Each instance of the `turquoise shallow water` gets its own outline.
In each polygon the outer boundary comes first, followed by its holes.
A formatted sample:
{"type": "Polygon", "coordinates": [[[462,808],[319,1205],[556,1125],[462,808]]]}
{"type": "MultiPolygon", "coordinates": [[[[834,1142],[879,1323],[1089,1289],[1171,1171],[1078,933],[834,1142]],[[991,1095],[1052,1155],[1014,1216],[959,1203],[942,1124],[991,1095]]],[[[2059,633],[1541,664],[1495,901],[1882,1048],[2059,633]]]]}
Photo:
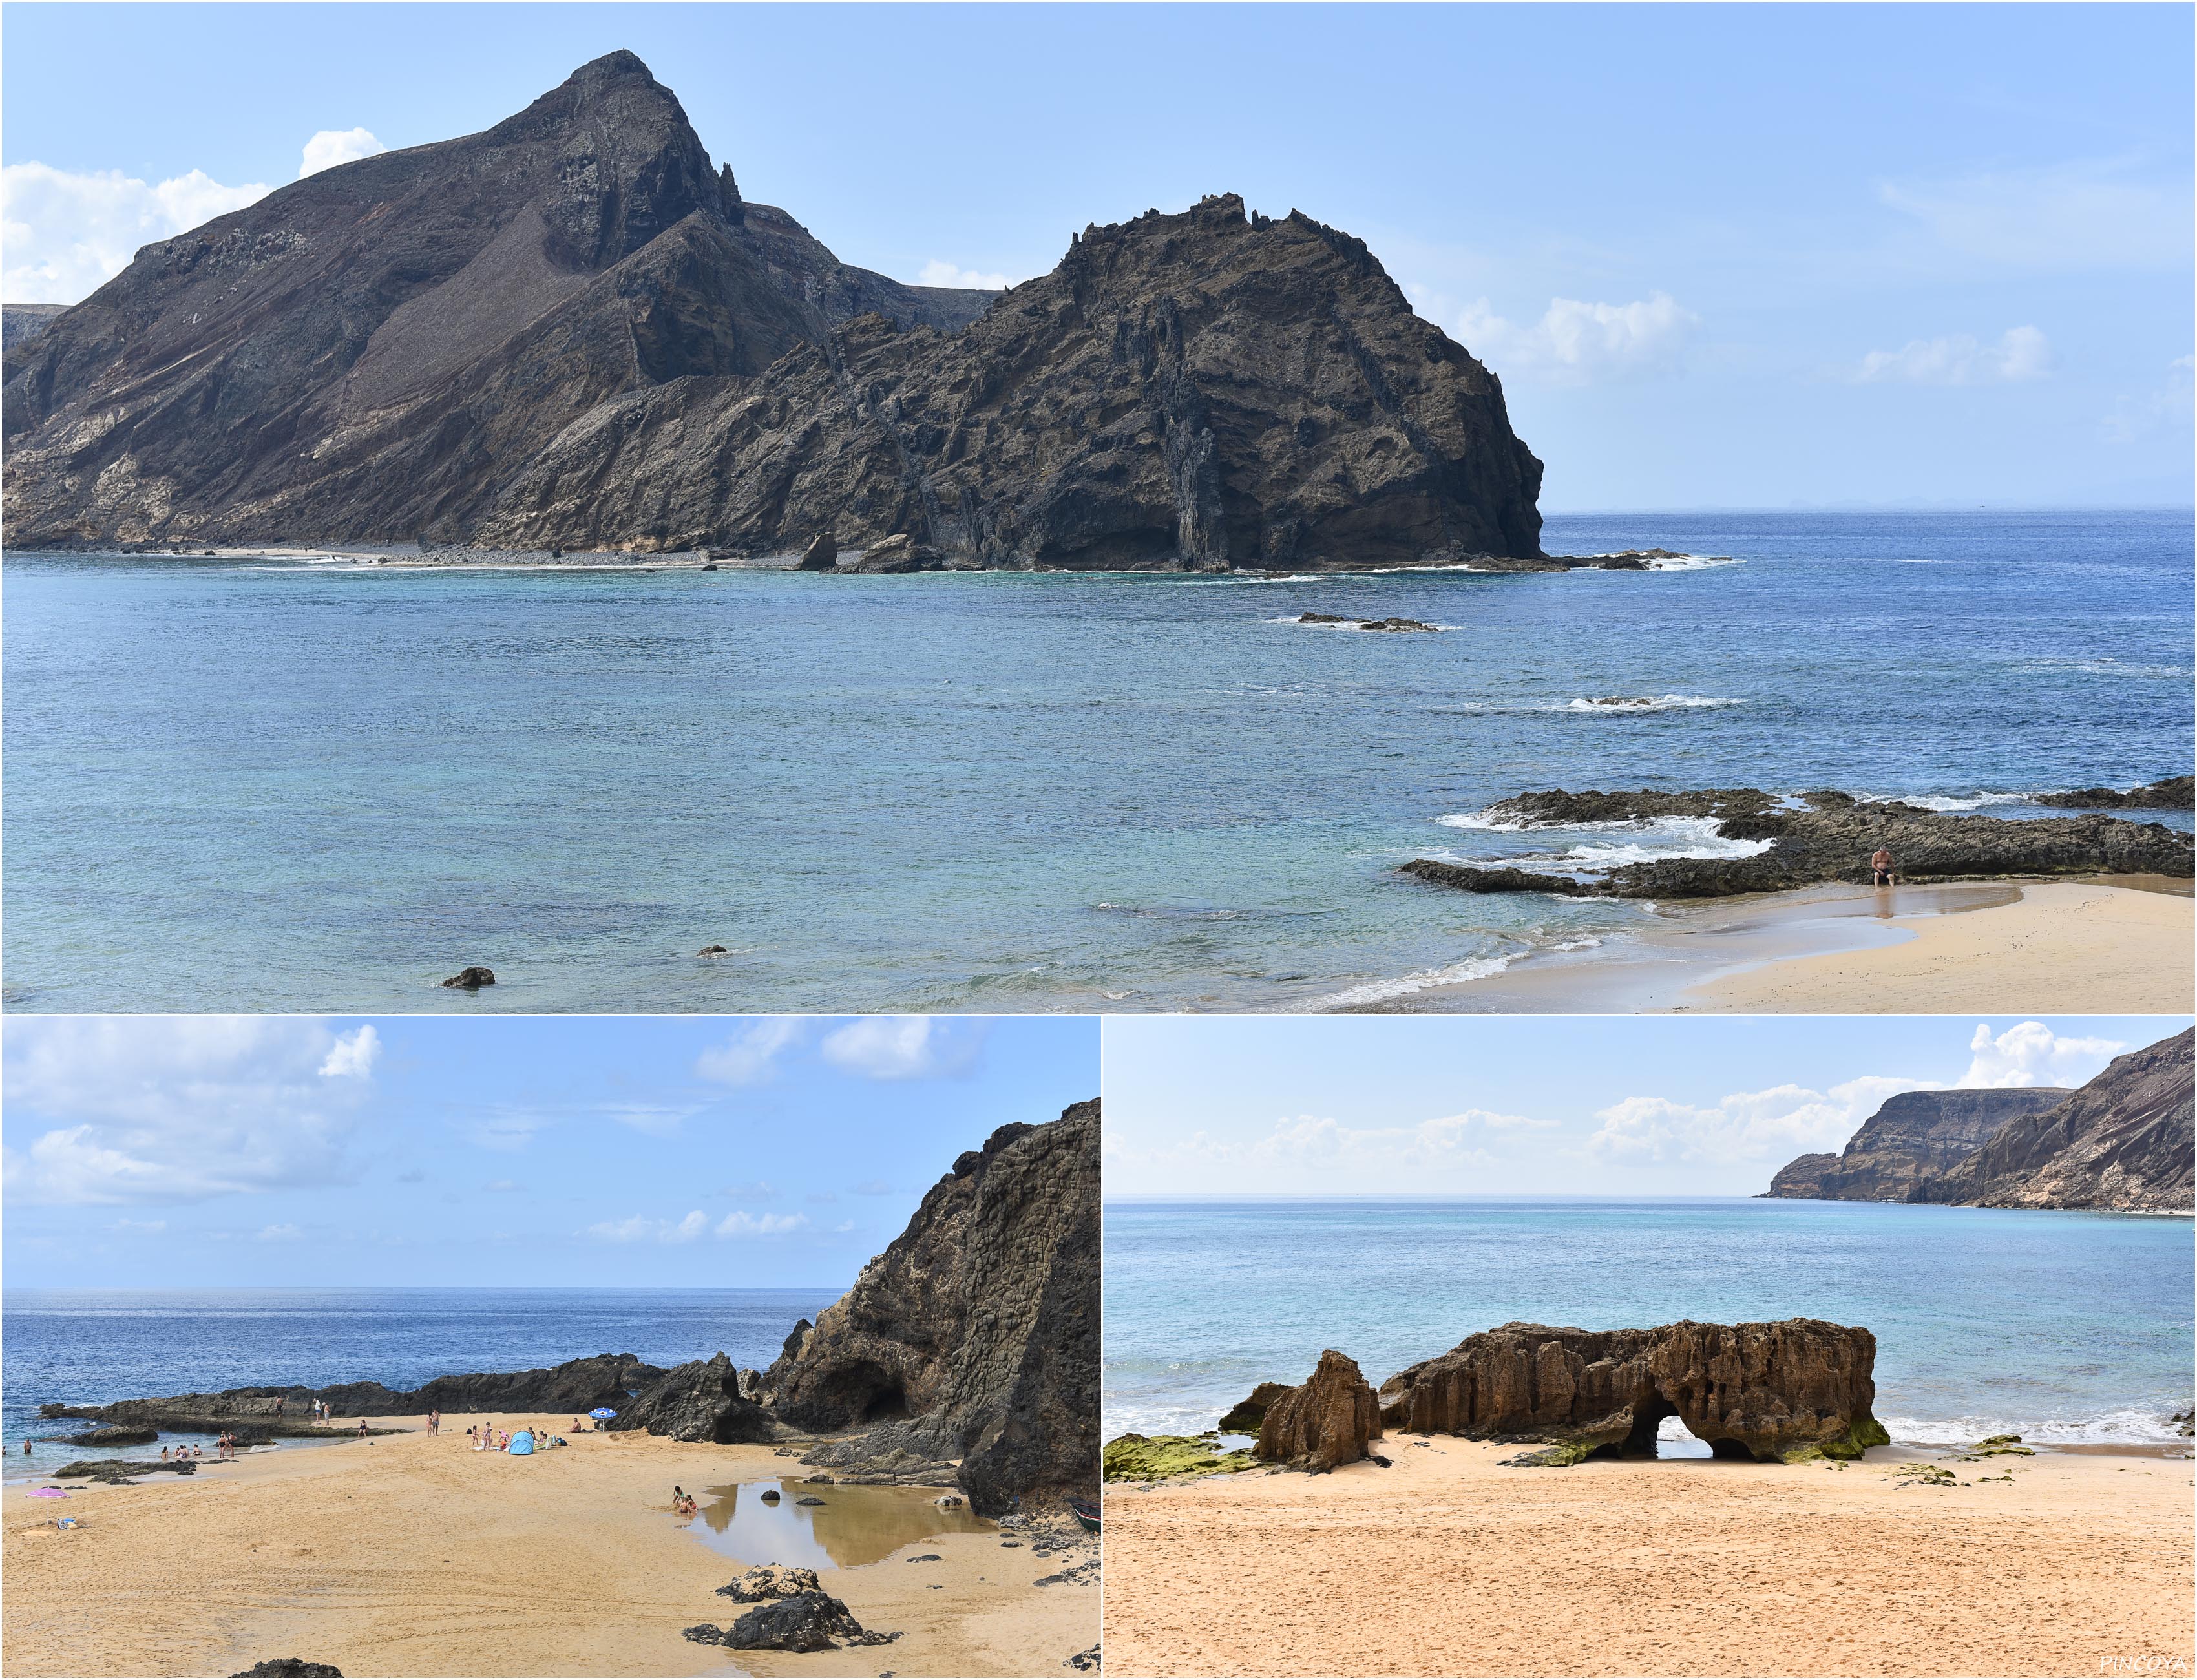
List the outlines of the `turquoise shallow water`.
{"type": "MultiPolygon", "coordinates": [[[[519,1009],[602,1011],[1300,1009],[1400,997],[1434,978],[1469,978],[1550,946],[1622,941],[1646,923],[1639,907],[1468,897],[1396,876],[1417,854],[1499,858],[1551,843],[1449,825],[1522,788],[1756,784],[1962,800],[2188,770],[2191,756],[2192,551],[2186,514],[1802,514],[1556,518],[1545,539],[1555,553],[1652,544],[1738,562],[1642,574],[1369,576],[1279,581],[1006,575],[834,579],[775,573],[461,571],[9,556],[5,568],[7,1002],[35,1010],[519,1009]],[[1285,623],[1304,611],[1412,617],[1453,627],[1435,635],[1365,635],[1285,623]],[[495,968],[500,985],[471,998],[435,982],[475,962],[495,968]],[[1653,708],[1612,714],[1585,700],[1648,696],[1653,708]]],[[[1682,826],[1557,839],[1614,858],[1700,847],[1682,826]]]]}
{"type": "Polygon", "coordinates": [[[1105,1209],[1104,1433],[1198,1432],[1262,1380],[1301,1382],[1325,1347],[1348,1353],[1374,1383],[1494,1324],[1517,1320],[1605,1329],[1693,1319],[1732,1323],[1804,1316],[1867,1326],[1878,1339],[1877,1411],[1898,1442],[1946,1445],[2009,1429],[2044,1443],[2177,1441],[2170,1416],[2191,1406],[2193,1247],[2189,1220],[2081,1214],[1741,1199],[1571,1202],[1519,1198],[1481,1201],[1112,1202],[1105,1209]]]}

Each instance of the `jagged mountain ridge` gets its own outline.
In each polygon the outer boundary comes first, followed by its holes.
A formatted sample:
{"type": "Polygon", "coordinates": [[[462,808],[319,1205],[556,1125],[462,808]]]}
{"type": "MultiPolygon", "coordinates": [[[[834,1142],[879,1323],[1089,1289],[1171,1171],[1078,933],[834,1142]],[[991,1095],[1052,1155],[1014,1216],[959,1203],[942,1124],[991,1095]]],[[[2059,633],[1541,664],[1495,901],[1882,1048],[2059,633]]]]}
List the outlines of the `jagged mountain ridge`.
{"type": "Polygon", "coordinates": [[[845,547],[906,535],[946,564],[1084,567],[1397,563],[1475,554],[1538,558],[1539,463],[1511,432],[1498,380],[1412,308],[1362,243],[1302,216],[1251,217],[1232,195],[1078,235],[1053,273],[1001,296],[908,287],[841,264],[783,211],[745,203],[641,60],[612,53],[485,134],[366,159],[313,177],[160,246],[6,360],[7,518],[17,544],[428,541],[513,547],[790,550],[826,531],[845,547]]]}
{"type": "Polygon", "coordinates": [[[729,167],[716,171],[675,97],[629,51],[594,60],[521,113],[482,134],[362,159],[287,185],[252,206],[143,250],[123,273],[8,356],[4,391],[9,536],[16,543],[156,540],[407,540],[424,531],[462,530],[507,472],[581,414],[618,391],[694,374],[751,376],[852,316],[878,310],[911,324],[959,325],[991,294],[912,287],[842,264],[785,211],[741,200],[729,167]]]}

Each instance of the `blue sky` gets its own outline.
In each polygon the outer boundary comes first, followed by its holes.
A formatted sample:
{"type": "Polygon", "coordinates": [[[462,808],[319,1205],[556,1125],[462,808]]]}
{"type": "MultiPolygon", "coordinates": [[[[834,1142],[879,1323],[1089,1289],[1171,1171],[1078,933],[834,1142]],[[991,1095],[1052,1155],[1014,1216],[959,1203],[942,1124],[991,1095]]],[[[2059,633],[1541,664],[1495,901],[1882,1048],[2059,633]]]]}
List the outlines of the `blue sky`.
{"type": "Polygon", "coordinates": [[[1098,1024],[1087,1018],[255,1017],[12,1016],[4,1022],[5,1270],[10,1287],[219,1287],[246,1284],[843,1287],[901,1230],[925,1190],[1002,1123],[1046,1121],[1098,1092],[1098,1024]]]}
{"type": "Polygon", "coordinates": [[[2171,1017],[1125,1017],[1108,1020],[1104,1040],[1105,1194],[1110,1199],[1156,1195],[1754,1195],[1796,1154],[1837,1149],[1892,1093],[1933,1086],[2079,1086],[2115,1055],[2166,1038],[2189,1023],[2171,1017]]]}
{"type": "Polygon", "coordinates": [[[1052,267],[1072,230],[1231,189],[1274,214],[1296,207],[1365,238],[1422,310],[1503,375],[1518,431],[1548,463],[1545,508],[2188,502],[2191,500],[2192,9],[2176,5],[1255,6],[61,5],[19,3],[3,10],[8,299],[73,301],[133,249],[328,160],[474,131],[510,114],[601,51],[631,47],[681,96],[704,142],[753,198],[789,208],[846,259],[904,278],[1026,277],[1052,267]]]}

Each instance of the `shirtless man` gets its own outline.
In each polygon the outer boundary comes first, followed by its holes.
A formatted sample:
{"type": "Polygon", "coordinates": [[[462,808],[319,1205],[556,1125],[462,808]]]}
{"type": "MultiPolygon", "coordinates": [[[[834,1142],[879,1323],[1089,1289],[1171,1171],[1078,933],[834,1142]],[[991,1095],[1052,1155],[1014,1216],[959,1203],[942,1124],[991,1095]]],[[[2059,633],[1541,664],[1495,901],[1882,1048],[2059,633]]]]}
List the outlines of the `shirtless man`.
{"type": "Polygon", "coordinates": [[[1892,855],[1887,848],[1880,846],[1873,854],[1870,859],[1874,886],[1887,887],[1894,884],[1894,867],[1892,855]]]}

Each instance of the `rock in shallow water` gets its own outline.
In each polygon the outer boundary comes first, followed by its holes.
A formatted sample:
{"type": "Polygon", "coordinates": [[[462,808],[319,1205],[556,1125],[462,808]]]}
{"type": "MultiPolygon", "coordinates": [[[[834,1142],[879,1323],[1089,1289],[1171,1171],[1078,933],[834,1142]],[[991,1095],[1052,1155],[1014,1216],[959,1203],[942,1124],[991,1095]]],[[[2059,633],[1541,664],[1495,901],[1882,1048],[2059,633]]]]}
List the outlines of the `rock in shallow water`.
{"type": "Polygon", "coordinates": [[[457,975],[445,979],[440,983],[443,988],[474,990],[497,983],[493,970],[488,967],[475,965],[465,968],[457,975]]]}

